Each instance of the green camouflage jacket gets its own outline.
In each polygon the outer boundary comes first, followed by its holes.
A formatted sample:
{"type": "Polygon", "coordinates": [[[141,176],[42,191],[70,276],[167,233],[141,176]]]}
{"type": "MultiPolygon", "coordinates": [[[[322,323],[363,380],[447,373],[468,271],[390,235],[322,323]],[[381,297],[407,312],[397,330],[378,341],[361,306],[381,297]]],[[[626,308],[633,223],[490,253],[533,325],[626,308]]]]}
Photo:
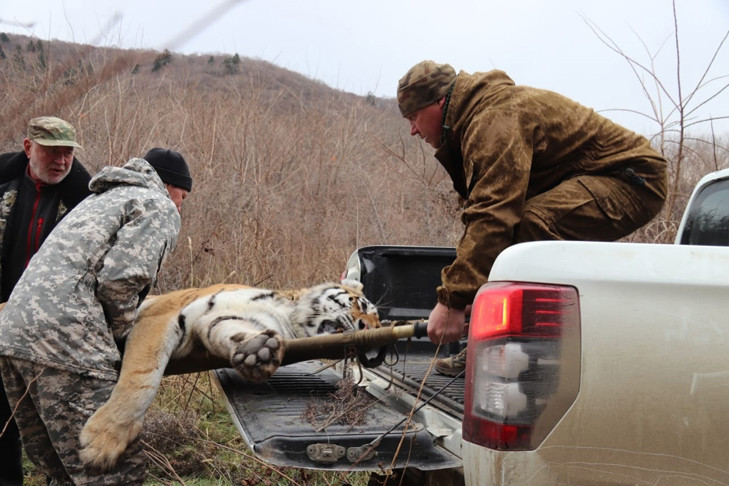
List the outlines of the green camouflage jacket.
{"type": "Polygon", "coordinates": [[[0,316],[0,355],[24,360],[104,379],[115,379],[121,357],[114,340],[125,337],[133,324],[137,308],[154,283],[163,260],[175,246],[180,224],[179,213],[154,169],[144,159],[132,159],[123,167],[105,167],[89,183],[92,194],[66,215],[40,248],[17,284],[0,316]]]}

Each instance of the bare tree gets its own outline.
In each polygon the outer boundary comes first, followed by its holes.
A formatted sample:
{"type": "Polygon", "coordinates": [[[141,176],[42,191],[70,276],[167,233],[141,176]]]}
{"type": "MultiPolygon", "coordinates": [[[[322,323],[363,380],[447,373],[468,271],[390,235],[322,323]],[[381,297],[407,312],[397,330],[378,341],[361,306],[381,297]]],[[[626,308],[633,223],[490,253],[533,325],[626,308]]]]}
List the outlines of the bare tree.
{"type": "Polygon", "coordinates": [[[696,149],[697,145],[706,144],[711,148],[710,157],[714,167],[718,169],[717,150],[727,152],[727,147],[720,147],[714,132],[713,122],[722,119],[729,119],[729,115],[711,116],[702,116],[701,111],[729,87],[729,74],[723,73],[716,74],[716,61],[729,35],[729,29],[725,34],[715,49],[711,58],[701,75],[694,85],[685,89],[681,61],[681,52],[678,17],[675,0],[672,3],[674,28],[671,36],[654,52],[638,37],[645,50],[648,60],[644,63],[625,51],[607,34],[592,21],[583,16],[583,19],[601,42],[614,52],[623,57],[638,80],[643,92],[650,103],[651,113],[645,113],[634,110],[620,110],[631,112],[644,117],[656,123],[658,129],[652,140],[663,155],[670,160],[672,168],[668,200],[664,212],[669,218],[675,213],[677,196],[681,195],[680,186],[683,173],[684,163],[689,155],[697,155],[696,149]],[[656,71],[656,60],[661,52],[672,38],[674,47],[674,64],[676,84],[672,89],[656,71]],[[709,140],[691,137],[688,132],[689,128],[705,128],[708,124],[710,135],[709,140]]]}

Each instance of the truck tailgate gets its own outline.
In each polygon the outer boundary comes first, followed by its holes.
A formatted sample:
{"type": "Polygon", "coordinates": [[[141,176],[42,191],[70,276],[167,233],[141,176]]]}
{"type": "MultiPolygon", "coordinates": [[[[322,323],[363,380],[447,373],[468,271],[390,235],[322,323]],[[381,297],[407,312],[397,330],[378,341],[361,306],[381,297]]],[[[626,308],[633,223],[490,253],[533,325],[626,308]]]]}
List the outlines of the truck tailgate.
{"type": "MultiPolygon", "coordinates": [[[[358,425],[335,422],[319,431],[306,412],[318,401],[336,401],[337,384],[342,377],[332,369],[314,373],[324,365],[318,361],[307,361],[280,368],[269,380],[262,384],[245,383],[236,372],[230,369],[219,369],[214,372],[231,416],[243,438],[259,457],[274,465],[316,469],[381,471],[390,467],[401,468],[406,466],[426,470],[461,467],[461,460],[436,444],[437,438],[431,435],[423,425],[414,421],[405,427],[407,415],[373,398],[373,404],[366,409],[364,421],[358,425]],[[375,441],[376,447],[369,449],[375,441]]],[[[369,393],[363,388],[359,388],[357,393],[369,393]]]]}

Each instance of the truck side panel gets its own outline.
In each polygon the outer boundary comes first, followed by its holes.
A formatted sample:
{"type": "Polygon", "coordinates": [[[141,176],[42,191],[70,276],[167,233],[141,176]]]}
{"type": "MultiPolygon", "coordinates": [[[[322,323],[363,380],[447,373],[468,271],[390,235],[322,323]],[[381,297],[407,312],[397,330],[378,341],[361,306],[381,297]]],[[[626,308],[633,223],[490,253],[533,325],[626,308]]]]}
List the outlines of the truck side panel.
{"type": "Polygon", "coordinates": [[[535,282],[576,286],[580,295],[582,356],[579,392],[574,403],[536,451],[498,452],[464,441],[463,452],[467,484],[538,484],[543,485],[588,484],[729,484],[729,416],[726,411],[729,393],[729,249],[721,247],[691,247],[672,245],[566,242],[539,242],[516,245],[502,253],[491,272],[490,281],[535,282]]]}

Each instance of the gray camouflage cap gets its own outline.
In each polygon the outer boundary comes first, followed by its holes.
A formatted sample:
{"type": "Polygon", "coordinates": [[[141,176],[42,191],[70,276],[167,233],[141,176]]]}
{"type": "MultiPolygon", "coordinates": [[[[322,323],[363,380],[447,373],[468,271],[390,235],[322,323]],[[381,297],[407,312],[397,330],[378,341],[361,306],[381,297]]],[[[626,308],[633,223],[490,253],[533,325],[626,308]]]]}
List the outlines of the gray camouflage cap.
{"type": "Polygon", "coordinates": [[[27,138],[41,145],[48,146],[61,146],[81,148],[76,139],[76,132],[73,126],[67,122],[59,118],[47,116],[32,118],[28,125],[27,138]]]}
{"type": "Polygon", "coordinates": [[[404,118],[430,104],[434,103],[447,94],[450,87],[456,78],[456,71],[449,64],[440,64],[427,60],[415,65],[399,80],[397,94],[398,106],[404,118]]]}

